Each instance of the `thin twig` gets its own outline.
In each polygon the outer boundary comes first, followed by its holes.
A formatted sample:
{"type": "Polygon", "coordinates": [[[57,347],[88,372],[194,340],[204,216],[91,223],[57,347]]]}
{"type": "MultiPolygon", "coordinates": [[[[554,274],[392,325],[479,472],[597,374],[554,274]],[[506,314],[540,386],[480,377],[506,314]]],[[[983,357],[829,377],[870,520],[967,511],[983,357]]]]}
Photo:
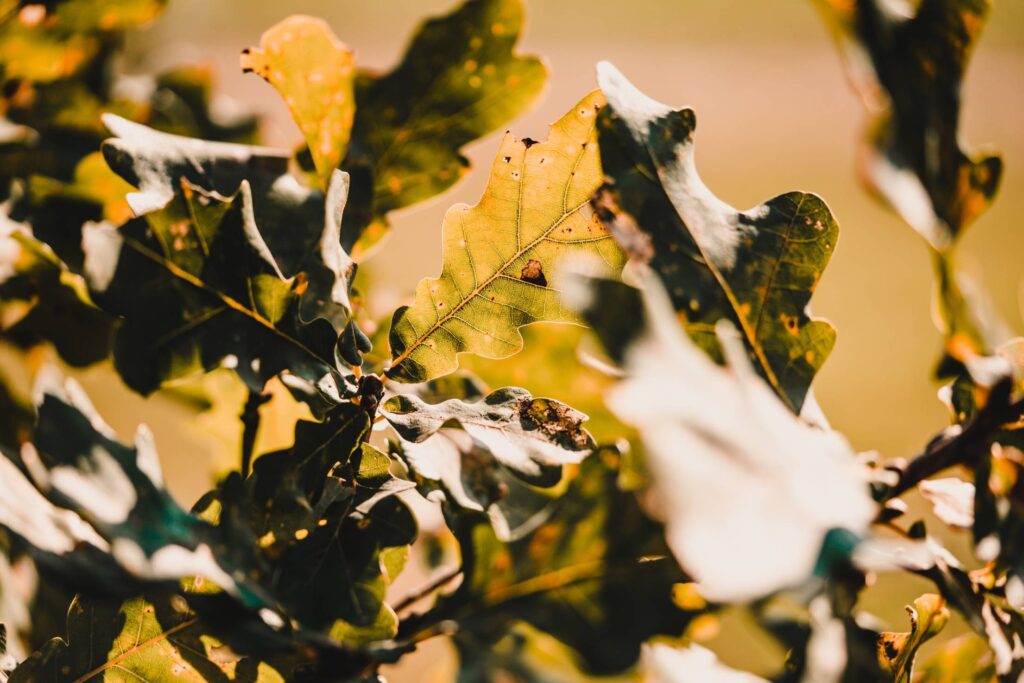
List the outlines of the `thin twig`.
{"type": "Polygon", "coordinates": [[[252,458],[260,423],[259,407],[270,400],[270,395],[250,389],[242,412],[240,416],[243,426],[243,431],[241,453],[241,463],[240,470],[243,478],[248,477],[251,467],[252,458]]]}
{"type": "Polygon", "coordinates": [[[1018,420],[1024,408],[1024,399],[1011,402],[1012,380],[1008,378],[997,382],[992,388],[985,406],[964,426],[948,428],[933,439],[924,450],[897,472],[899,477],[897,483],[883,493],[880,503],[898,496],[912,488],[922,481],[952,466],[969,464],[987,452],[998,433],[1006,424],[1018,420]]]}
{"type": "Polygon", "coordinates": [[[421,599],[438,590],[459,576],[462,572],[461,566],[457,566],[439,576],[397,602],[393,607],[397,614],[408,608],[421,599]]]}

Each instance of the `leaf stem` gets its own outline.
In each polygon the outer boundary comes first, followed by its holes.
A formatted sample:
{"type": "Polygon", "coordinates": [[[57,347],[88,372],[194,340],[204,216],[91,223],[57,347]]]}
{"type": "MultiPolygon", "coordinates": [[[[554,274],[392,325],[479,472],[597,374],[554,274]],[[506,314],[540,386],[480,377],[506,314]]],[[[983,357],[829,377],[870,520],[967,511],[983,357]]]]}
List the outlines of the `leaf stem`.
{"type": "Polygon", "coordinates": [[[1005,377],[993,386],[985,404],[970,421],[963,426],[949,427],[932,439],[922,452],[897,471],[899,478],[895,485],[882,492],[879,502],[884,502],[898,496],[912,488],[922,481],[952,466],[971,463],[989,448],[1001,428],[1006,424],[1019,419],[1024,409],[1024,399],[1011,401],[1013,380],[1005,377]]]}
{"type": "Polygon", "coordinates": [[[445,572],[397,602],[393,607],[397,614],[408,608],[421,599],[438,590],[462,574],[462,566],[457,566],[445,572]]]}
{"type": "Polygon", "coordinates": [[[240,418],[243,425],[240,472],[243,478],[247,478],[251,469],[251,463],[260,424],[260,417],[259,408],[272,398],[269,394],[250,389],[240,418]]]}

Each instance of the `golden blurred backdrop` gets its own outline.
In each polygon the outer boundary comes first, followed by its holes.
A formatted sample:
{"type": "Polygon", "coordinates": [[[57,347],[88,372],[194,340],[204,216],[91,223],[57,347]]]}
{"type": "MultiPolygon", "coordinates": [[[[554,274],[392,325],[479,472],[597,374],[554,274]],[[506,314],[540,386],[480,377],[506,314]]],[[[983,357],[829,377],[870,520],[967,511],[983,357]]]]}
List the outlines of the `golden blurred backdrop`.
{"type": "MultiPolygon", "coordinates": [[[[877,450],[887,457],[911,455],[948,422],[932,373],[942,342],[932,319],[931,255],[922,239],[860,188],[854,171],[855,147],[863,123],[862,108],[846,82],[832,39],[811,0],[526,0],[527,24],[520,51],[545,56],[552,71],[549,88],[539,107],[510,127],[518,137],[546,138],[546,126],[596,85],[593,68],[599,60],[610,60],[652,98],[697,110],[699,168],[706,183],[725,201],[742,209],[789,190],[815,191],[826,199],[842,226],[837,251],[812,302],[815,314],[831,319],[839,330],[838,343],[814,385],[830,422],[860,450],[877,450]]],[[[451,9],[455,0],[171,0],[169,11],[151,26],[132,35],[123,68],[129,73],[148,73],[173,65],[204,62],[215,67],[218,93],[239,109],[259,112],[269,143],[293,148],[302,138],[277,94],[259,78],[243,75],[237,66],[240,49],[257,43],[263,30],[290,13],[323,16],[342,40],[355,49],[359,65],[384,68],[398,60],[406,38],[424,17],[451,9]]],[[[961,265],[984,286],[998,312],[1015,332],[1024,332],[1024,108],[1024,1],[997,0],[967,79],[962,135],[970,150],[989,146],[1002,152],[1007,168],[996,204],[968,231],[960,255],[961,265]]],[[[196,426],[194,408],[161,394],[147,400],[130,394],[107,366],[78,373],[102,414],[126,437],[141,420],[153,427],[173,491],[189,505],[209,486],[216,439],[196,426]]],[[[367,265],[376,288],[371,304],[384,314],[410,294],[417,281],[440,271],[440,224],[446,207],[457,202],[474,203],[481,194],[500,134],[491,135],[467,148],[474,172],[447,194],[393,216],[396,229],[367,265]]],[[[924,587],[911,580],[866,599],[866,606],[894,626],[902,626],[902,605],[924,587]]],[[[388,678],[393,681],[447,680],[450,662],[434,647],[388,678]]],[[[723,657],[733,664],[756,662],[766,645],[756,639],[726,646],[723,657]]],[[[557,388],[557,378],[526,376],[523,383],[557,388]]],[[[12,375],[22,372],[7,359],[0,359],[12,375]]]]}

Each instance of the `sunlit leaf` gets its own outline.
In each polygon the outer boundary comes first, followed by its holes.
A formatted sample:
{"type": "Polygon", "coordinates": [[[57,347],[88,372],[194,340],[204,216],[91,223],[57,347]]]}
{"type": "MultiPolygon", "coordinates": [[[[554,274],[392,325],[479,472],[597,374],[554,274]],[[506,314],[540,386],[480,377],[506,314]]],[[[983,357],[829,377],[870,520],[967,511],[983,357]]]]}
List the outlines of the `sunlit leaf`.
{"type": "Polygon", "coordinates": [[[579,318],[561,303],[556,285],[564,260],[589,257],[606,263],[612,273],[621,268],[623,256],[590,208],[589,199],[600,183],[601,174],[596,143],[595,116],[604,99],[596,92],[589,95],[552,126],[549,139],[542,143],[506,136],[501,145],[484,196],[476,206],[456,205],[447,212],[444,223],[444,266],[440,278],[425,279],[417,286],[415,303],[395,312],[390,337],[393,361],[387,375],[404,382],[420,382],[451,372],[457,367],[457,354],[468,352],[491,358],[505,358],[517,352],[523,344],[518,328],[535,321],[576,322],[579,318]]]}
{"type": "Polygon", "coordinates": [[[45,644],[20,666],[10,679],[11,683],[54,683],[73,680],[176,680],[186,678],[203,681],[231,680],[241,683],[262,683],[283,682],[284,678],[268,665],[248,657],[241,657],[208,633],[204,623],[190,610],[184,600],[155,595],[148,600],[142,597],[132,598],[124,603],[77,597],[68,610],[66,637],[55,638],[45,644]]]}
{"type": "Polygon", "coordinates": [[[696,116],[692,109],[674,110],[640,93],[612,64],[600,64],[597,77],[609,104],[600,115],[601,161],[610,180],[595,200],[595,207],[612,233],[634,260],[648,264],[659,275],[690,335],[713,355],[720,354],[714,331],[716,321],[730,320],[741,332],[758,371],[786,403],[799,413],[812,379],[832,349],[836,332],[829,322],[811,317],[806,307],[835,246],[839,228],[823,200],[812,194],[791,191],[742,213],[715,197],[698,176],[694,159],[696,116]]]}
{"type": "Polygon", "coordinates": [[[730,601],[753,599],[806,580],[813,574],[827,533],[836,527],[863,534],[876,509],[868,493],[866,472],[842,435],[811,426],[794,415],[752,368],[734,329],[720,322],[720,338],[729,366],[717,367],[680,329],[669,301],[653,277],[647,277],[644,295],[621,284],[606,281],[603,290],[591,287],[591,281],[582,277],[572,283],[570,302],[579,307],[609,345],[621,344],[622,331],[598,315],[609,302],[594,293],[611,289],[620,305],[631,301],[631,308],[643,311],[647,323],[625,348],[626,378],[611,389],[606,400],[621,420],[637,428],[645,444],[652,485],[666,524],[669,546],[709,600],[730,601]]]}
{"type": "Polygon", "coordinates": [[[833,23],[843,46],[851,75],[871,115],[861,157],[861,174],[870,189],[880,195],[937,250],[946,250],[971,222],[987,209],[1000,183],[1003,162],[999,156],[968,156],[959,145],[960,94],[969,59],[991,9],[991,0],[923,0],[913,3],[872,0],[816,0],[833,23]]]}
{"type": "Polygon", "coordinates": [[[447,15],[428,20],[418,29],[399,65],[386,74],[360,73],[356,86],[356,112],[351,149],[344,167],[356,177],[356,166],[371,169],[373,212],[363,223],[346,223],[346,245],[359,238],[353,253],[357,255],[374,244],[388,229],[386,213],[432,197],[454,185],[470,166],[460,150],[464,145],[503,126],[529,108],[539,97],[547,78],[547,70],[538,57],[522,57],[514,53],[523,22],[522,0],[469,0],[447,15]]]}
{"type": "Polygon", "coordinates": [[[140,216],[165,208],[179,191],[181,179],[206,190],[226,196],[235,194],[244,179],[260,189],[269,188],[287,173],[288,155],[275,149],[209,141],[163,133],[113,115],[105,115],[102,122],[116,137],[106,140],[103,146],[103,154],[112,170],[139,190],[126,197],[135,215],[140,216]]]}
{"type": "Polygon", "coordinates": [[[974,510],[975,490],[973,484],[954,477],[938,479],[931,479],[923,481],[918,485],[918,489],[923,498],[932,504],[935,515],[945,523],[955,527],[964,528],[972,528],[974,521],[974,510]]]}
{"type": "Polygon", "coordinates": [[[240,61],[243,71],[255,73],[266,80],[280,92],[304,136],[322,183],[326,187],[332,174],[345,156],[355,113],[354,90],[354,57],[351,51],[339,41],[323,20],[295,14],[264,32],[259,48],[244,49],[240,61]]]}

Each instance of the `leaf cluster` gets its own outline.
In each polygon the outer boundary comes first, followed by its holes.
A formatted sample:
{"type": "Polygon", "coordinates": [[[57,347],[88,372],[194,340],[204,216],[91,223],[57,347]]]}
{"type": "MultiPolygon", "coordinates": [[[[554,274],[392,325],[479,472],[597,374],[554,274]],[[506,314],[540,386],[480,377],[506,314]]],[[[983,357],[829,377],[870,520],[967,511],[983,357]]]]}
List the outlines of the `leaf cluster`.
{"type": "Polygon", "coordinates": [[[957,141],[960,81],[989,6],[984,0],[921,0],[906,17],[881,0],[818,0],[846,50],[860,54],[856,83],[878,106],[865,141],[864,180],[927,240],[936,260],[945,345],[937,370],[952,421],[911,460],[880,464],[830,428],[811,387],[835,343],[836,329],[808,307],[838,240],[839,224],[822,197],[789,191],[742,211],[726,204],[700,179],[695,159],[697,114],[652,100],[607,62],[597,67],[597,86],[553,124],[544,142],[504,133],[478,204],[451,206],[441,227],[444,265],[379,325],[353,281],[388,229],[389,214],[447,191],[470,169],[461,148],[507,124],[536,101],[548,77],[542,60],[516,52],[524,16],[521,0],[470,0],[420,26],[392,71],[371,73],[321,19],[296,15],[277,23],[240,56],[240,68],[265,80],[284,99],[302,141],[293,151],[262,147],[255,118],[225,121],[212,114],[210,75],[192,67],[159,74],[129,98],[113,67],[125,33],[158,17],[160,0],[0,2],[0,338],[35,374],[32,405],[0,382],[0,679],[14,681],[120,680],[371,681],[430,637],[449,636],[459,657],[459,681],[558,681],[548,655],[556,650],[572,680],[640,671],[651,680],[766,680],[725,666],[702,642],[733,609],[787,654],[768,675],[777,681],[1017,680],[1024,672],[1024,341],[996,339],[953,261],[957,237],[993,200],[1002,167],[998,157],[971,159],[957,141]],[[245,387],[239,464],[188,510],[167,491],[152,434],[142,425],[129,445],[118,438],[76,384],[40,358],[82,367],[109,360],[123,383],[140,394],[180,392],[188,381],[216,371],[233,373],[245,387]],[[859,597],[879,571],[913,572],[935,586],[908,606],[909,631],[885,631],[866,615],[859,597]],[[516,386],[489,387],[471,370],[522,352],[507,374],[528,377],[570,357],[595,373],[590,384],[556,380],[549,398],[516,386]],[[915,488],[932,505],[938,522],[970,530],[974,557],[964,562],[944,548],[900,498],[915,488]],[[283,448],[258,449],[261,420],[281,397],[280,386],[307,411],[283,448]],[[394,583],[432,544],[456,548],[424,588],[396,600],[394,583]],[[919,649],[943,629],[955,609],[976,635],[947,643],[915,674],[919,649]],[[444,531],[423,531],[411,504],[419,496],[440,507],[444,531]],[[16,571],[39,572],[41,589],[17,592],[16,571]],[[592,436],[577,399],[607,415],[592,436]],[[583,334],[535,323],[588,326],[583,334]],[[970,479],[936,477],[954,466],[970,479]]]}

